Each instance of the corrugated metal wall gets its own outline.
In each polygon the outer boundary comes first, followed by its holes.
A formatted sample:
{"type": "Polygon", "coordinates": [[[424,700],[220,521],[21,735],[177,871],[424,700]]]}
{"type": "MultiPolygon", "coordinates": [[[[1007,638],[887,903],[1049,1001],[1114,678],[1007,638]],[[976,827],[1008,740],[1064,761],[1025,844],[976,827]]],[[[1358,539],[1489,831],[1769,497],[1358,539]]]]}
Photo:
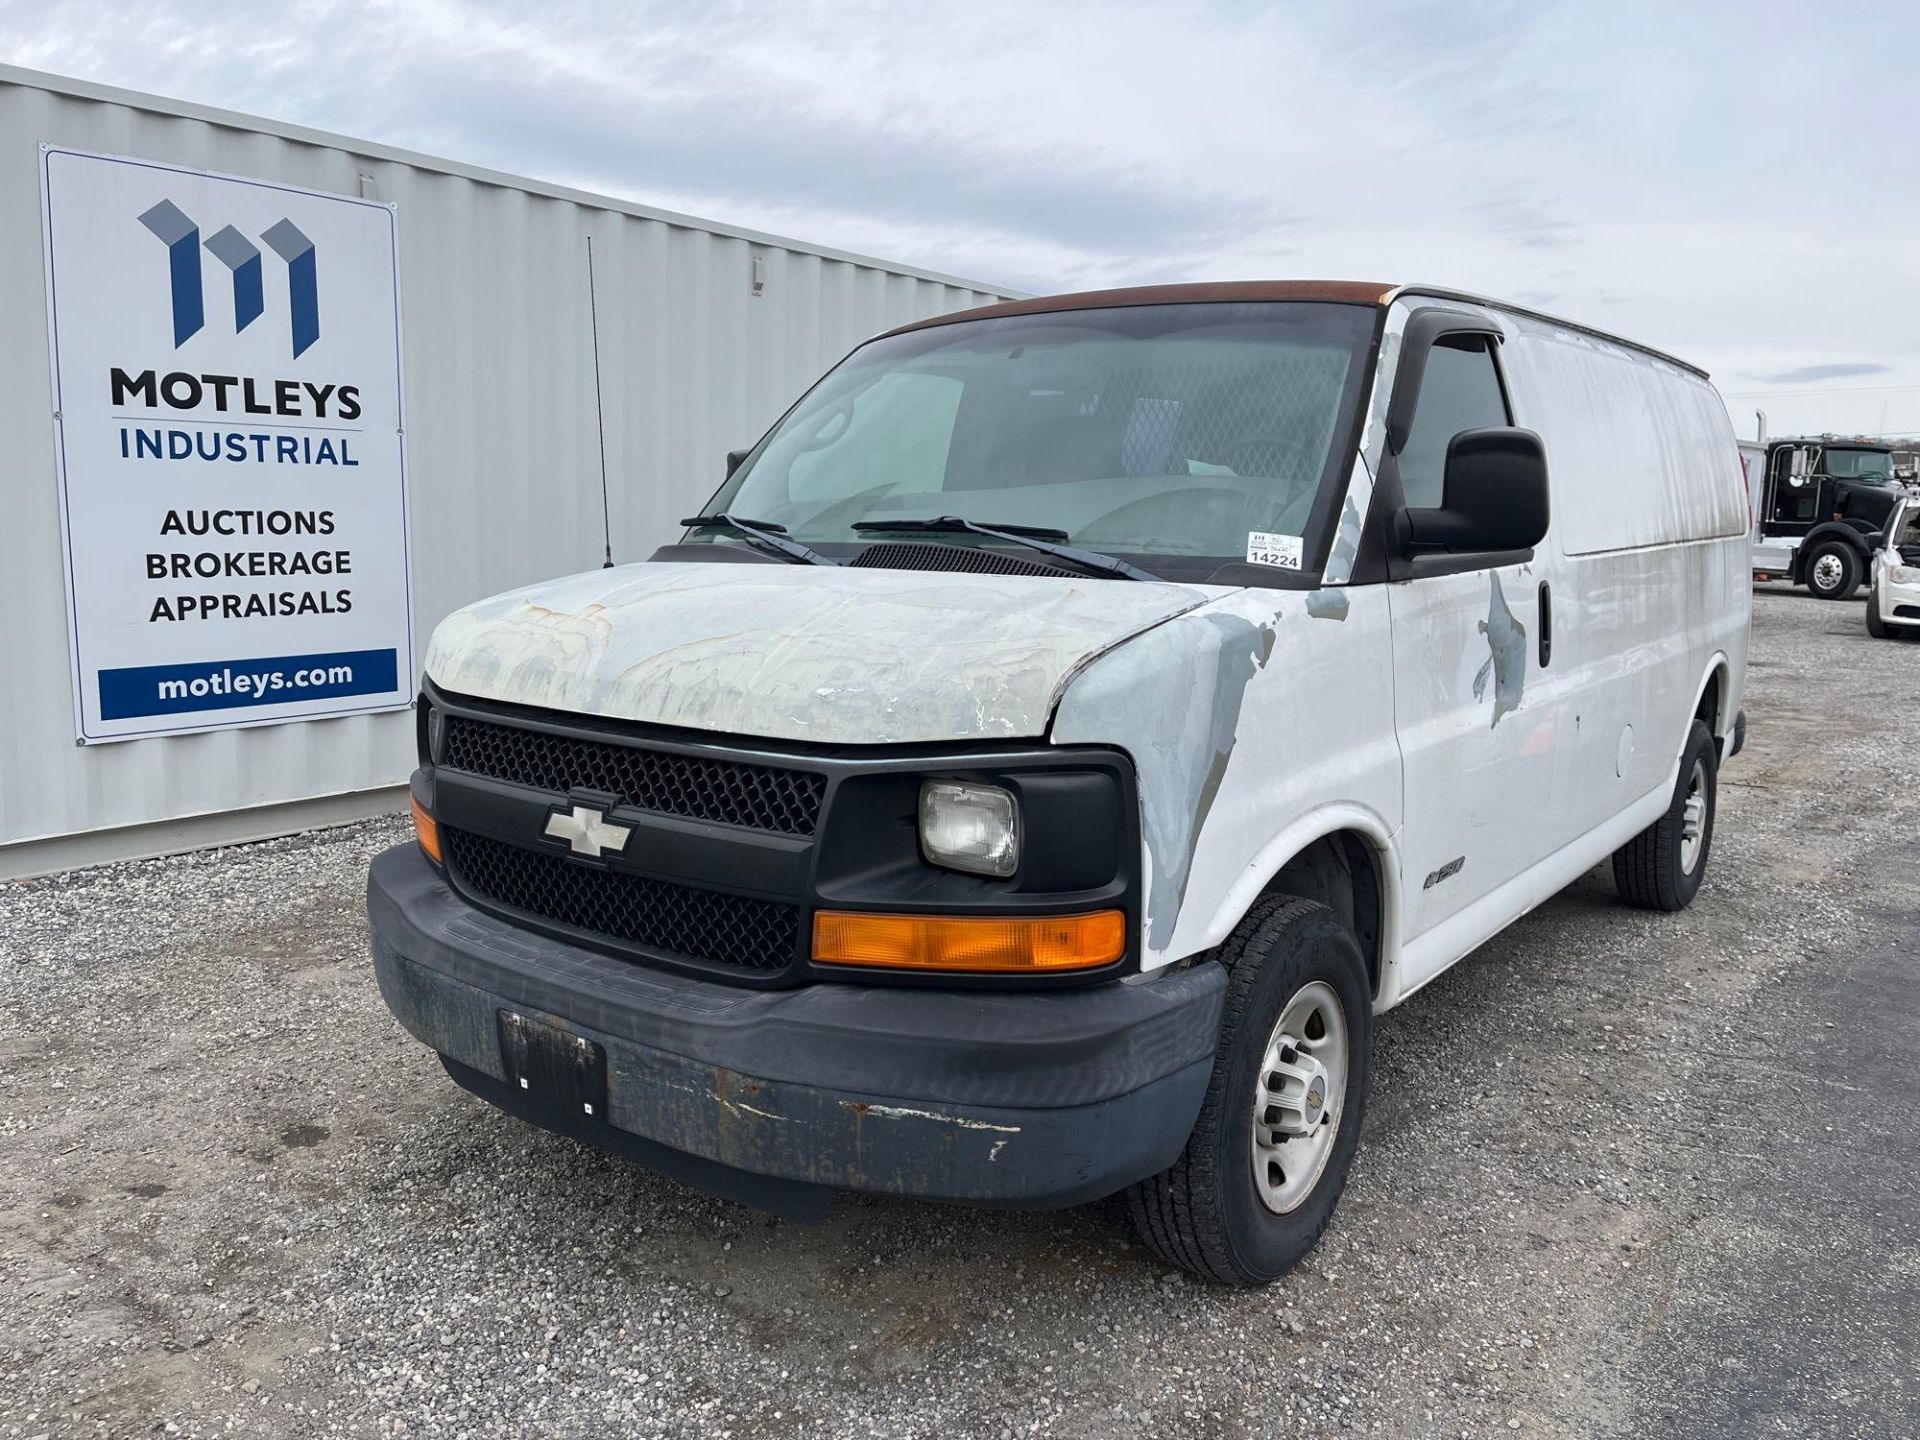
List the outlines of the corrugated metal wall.
{"type": "MultiPolygon", "coordinates": [[[[411,714],[350,717],[80,748],[74,745],[41,246],[38,147],[44,142],[395,202],[398,208],[417,649],[447,611],[489,593],[598,564],[602,543],[585,242],[593,236],[615,559],[643,559],[721,480],[724,451],[750,443],[819,373],[861,339],[900,322],[1002,298],[964,283],[313,132],[0,67],[0,621],[0,875],[42,868],[19,842],[374,789],[403,780],[411,765],[411,714]],[[765,291],[752,293],[756,256],[765,291]]],[[[231,835],[262,832],[242,821],[231,835]]]]}

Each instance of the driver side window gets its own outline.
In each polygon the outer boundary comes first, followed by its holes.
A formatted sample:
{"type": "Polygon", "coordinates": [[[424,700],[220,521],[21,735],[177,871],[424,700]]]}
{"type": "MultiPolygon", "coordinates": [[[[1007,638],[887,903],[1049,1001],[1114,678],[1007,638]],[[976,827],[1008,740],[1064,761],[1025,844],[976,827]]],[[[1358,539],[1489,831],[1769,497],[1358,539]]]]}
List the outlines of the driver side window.
{"type": "Polygon", "coordinates": [[[1397,461],[1405,505],[1416,508],[1436,508],[1442,504],[1446,452],[1451,439],[1462,430],[1509,425],[1510,417],[1488,342],[1484,336],[1466,335],[1439,339],[1429,353],[1409,438],[1397,461]]]}
{"type": "Polygon", "coordinates": [[[1782,447],[1774,453],[1774,480],[1769,518],[1776,523],[1809,523],[1815,519],[1818,508],[1818,485],[1811,474],[1806,450],[1793,447],[1782,447]]]}

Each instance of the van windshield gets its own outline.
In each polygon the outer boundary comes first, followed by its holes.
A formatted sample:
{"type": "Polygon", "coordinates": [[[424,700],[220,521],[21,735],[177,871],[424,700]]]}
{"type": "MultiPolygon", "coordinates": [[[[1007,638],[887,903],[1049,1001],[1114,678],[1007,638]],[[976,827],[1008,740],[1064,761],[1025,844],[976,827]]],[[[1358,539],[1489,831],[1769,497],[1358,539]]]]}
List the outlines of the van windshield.
{"type": "MultiPolygon", "coordinates": [[[[1179,304],[1019,315],[929,327],[865,345],[822,380],[758,446],[706,509],[782,526],[792,539],[845,554],[865,544],[936,537],[858,530],[862,523],[955,516],[993,527],[1036,527],[1083,548],[1124,556],[1157,574],[1199,578],[1258,549],[1272,562],[1299,568],[1314,562],[1345,467],[1376,310],[1322,302],[1179,304]]],[[[941,544],[996,544],[964,533],[939,535],[941,544]]],[[[716,528],[690,538],[717,542],[738,538],[716,528]]]]}

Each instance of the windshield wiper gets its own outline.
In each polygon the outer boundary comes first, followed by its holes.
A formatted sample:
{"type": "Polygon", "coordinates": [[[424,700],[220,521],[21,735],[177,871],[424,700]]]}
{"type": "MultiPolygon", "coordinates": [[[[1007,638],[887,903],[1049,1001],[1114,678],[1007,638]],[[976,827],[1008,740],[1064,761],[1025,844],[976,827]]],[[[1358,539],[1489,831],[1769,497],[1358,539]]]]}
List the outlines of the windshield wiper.
{"type": "Polygon", "coordinates": [[[1020,545],[1098,571],[1127,579],[1158,583],[1158,577],[1113,556],[1054,542],[1068,538],[1067,532],[1055,528],[1018,525],[991,527],[957,516],[942,516],[921,520],[871,520],[854,522],[849,528],[857,532],[972,533],[1020,545]]]}
{"type": "Polygon", "coordinates": [[[686,518],[681,523],[690,528],[729,528],[744,536],[749,544],[781,555],[796,563],[836,566],[845,563],[824,555],[784,535],[785,527],[774,522],[747,520],[723,512],[686,518]]]}

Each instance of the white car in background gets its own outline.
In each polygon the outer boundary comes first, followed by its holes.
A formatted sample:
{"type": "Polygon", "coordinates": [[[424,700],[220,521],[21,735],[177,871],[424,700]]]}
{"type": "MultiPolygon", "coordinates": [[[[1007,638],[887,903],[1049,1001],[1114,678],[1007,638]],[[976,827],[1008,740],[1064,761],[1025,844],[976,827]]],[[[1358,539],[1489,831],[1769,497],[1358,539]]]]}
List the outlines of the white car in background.
{"type": "Polygon", "coordinates": [[[1868,633],[1876,638],[1887,638],[1901,634],[1920,635],[1920,497],[1902,500],[1891,514],[1884,532],[1885,540],[1872,556],[1866,622],[1868,633]]]}

